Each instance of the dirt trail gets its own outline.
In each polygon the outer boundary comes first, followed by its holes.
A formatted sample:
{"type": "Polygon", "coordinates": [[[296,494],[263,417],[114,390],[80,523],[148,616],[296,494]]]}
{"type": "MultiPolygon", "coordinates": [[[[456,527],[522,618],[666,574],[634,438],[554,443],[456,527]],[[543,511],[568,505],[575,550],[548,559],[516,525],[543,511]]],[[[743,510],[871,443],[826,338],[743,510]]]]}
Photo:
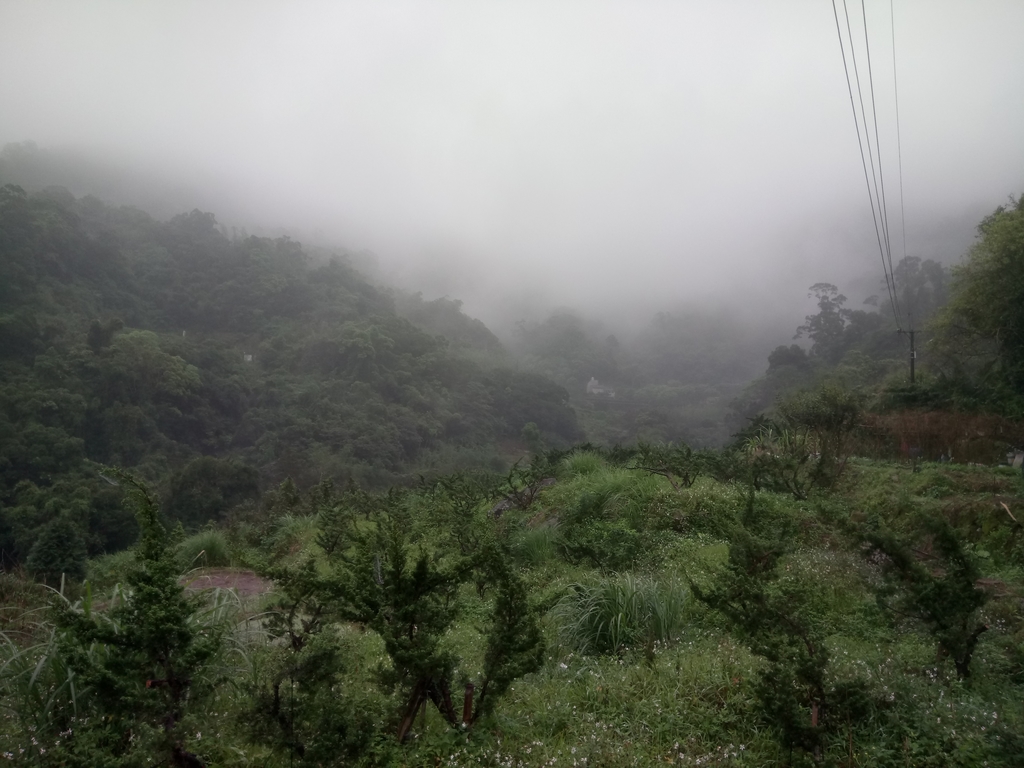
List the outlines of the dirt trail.
{"type": "Polygon", "coordinates": [[[261,578],[254,572],[248,569],[230,568],[202,568],[193,571],[181,577],[180,582],[188,589],[194,591],[217,588],[234,590],[241,597],[248,597],[267,593],[273,589],[273,583],[261,578]]]}

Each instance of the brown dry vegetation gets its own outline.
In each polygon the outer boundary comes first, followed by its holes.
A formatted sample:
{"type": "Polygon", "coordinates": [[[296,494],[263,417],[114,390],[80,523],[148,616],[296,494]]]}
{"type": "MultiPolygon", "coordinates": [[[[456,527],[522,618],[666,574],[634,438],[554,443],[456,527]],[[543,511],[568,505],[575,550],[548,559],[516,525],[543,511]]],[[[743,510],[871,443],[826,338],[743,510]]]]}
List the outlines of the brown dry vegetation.
{"type": "Polygon", "coordinates": [[[973,414],[952,412],[904,410],[886,413],[866,413],[858,431],[855,453],[881,458],[938,460],[944,454],[960,462],[994,463],[1003,460],[1007,445],[1019,445],[1024,443],[1024,423],[989,414],[973,414]]]}

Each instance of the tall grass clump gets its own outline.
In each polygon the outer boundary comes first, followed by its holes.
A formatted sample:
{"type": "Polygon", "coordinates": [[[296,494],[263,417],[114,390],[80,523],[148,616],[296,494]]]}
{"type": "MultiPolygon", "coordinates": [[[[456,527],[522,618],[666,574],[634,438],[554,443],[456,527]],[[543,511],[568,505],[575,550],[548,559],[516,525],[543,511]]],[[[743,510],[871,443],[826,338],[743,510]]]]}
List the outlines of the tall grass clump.
{"type": "Polygon", "coordinates": [[[231,564],[230,548],[226,536],[220,530],[203,530],[184,539],[177,547],[177,560],[183,569],[202,567],[223,567],[231,564]]]}
{"type": "Polygon", "coordinates": [[[522,562],[535,566],[543,565],[556,557],[557,553],[556,543],[558,534],[555,526],[547,525],[542,527],[525,529],[517,539],[514,549],[515,556],[522,562]]]}
{"type": "Polygon", "coordinates": [[[605,466],[604,459],[597,453],[590,451],[575,451],[566,456],[562,461],[562,470],[570,477],[581,477],[595,474],[601,471],[605,466]]]}
{"type": "Polygon", "coordinates": [[[6,755],[29,753],[25,757],[37,757],[37,739],[68,727],[78,713],[80,685],[61,650],[56,631],[49,627],[47,637],[41,642],[22,647],[6,634],[0,633],[0,698],[3,702],[5,725],[0,731],[0,752],[6,755]]]}
{"type": "Polygon", "coordinates": [[[664,582],[648,577],[620,574],[589,584],[574,584],[567,595],[555,606],[554,613],[563,644],[585,654],[615,653],[627,647],[644,646],[650,651],[656,643],[668,643],[674,640],[682,626],[686,593],[681,585],[673,581],[664,582]]]}

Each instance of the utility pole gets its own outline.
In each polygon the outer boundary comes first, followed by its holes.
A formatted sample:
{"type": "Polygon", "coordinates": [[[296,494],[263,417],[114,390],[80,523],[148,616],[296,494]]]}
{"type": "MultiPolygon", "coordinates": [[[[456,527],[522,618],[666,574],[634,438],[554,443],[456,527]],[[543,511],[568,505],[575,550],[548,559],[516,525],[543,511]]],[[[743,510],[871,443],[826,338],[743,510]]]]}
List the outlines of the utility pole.
{"type": "Polygon", "coordinates": [[[907,331],[899,330],[898,333],[908,333],[910,340],[910,381],[912,385],[915,381],[915,364],[916,360],[915,335],[916,332],[913,328],[907,331]]]}

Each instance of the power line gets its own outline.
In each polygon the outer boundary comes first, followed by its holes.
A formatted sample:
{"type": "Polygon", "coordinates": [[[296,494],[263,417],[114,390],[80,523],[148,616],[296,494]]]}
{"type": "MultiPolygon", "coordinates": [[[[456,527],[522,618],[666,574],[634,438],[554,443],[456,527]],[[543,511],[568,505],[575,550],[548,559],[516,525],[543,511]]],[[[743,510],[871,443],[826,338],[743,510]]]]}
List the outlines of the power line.
{"type": "Polygon", "coordinates": [[[896,59],[895,33],[893,0],[890,0],[890,14],[892,43],[893,65],[894,98],[895,108],[898,157],[901,226],[903,259],[906,259],[906,239],[902,168],[901,138],[898,96],[898,89],[896,59]]]}
{"type": "MultiPolygon", "coordinates": [[[[852,30],[846,0],[843,0],[844,11],[850,48],[850,59],[853,63],[854,75],[857,85],[858,99],[854,99],[853,90],[836,1],[832,0],[834,15],[855,126],[876,237],[890,302],[898,330],[900,326],[900,315],[897,305],[894,277],[891,273],[891,261],[887,264],[885,243],[889,240],[885,216],[879,191],[879,179],[875,172],[875,166],[868,129],[867,120],[852,34],[852,30]],[[861,113],[857,112],[857,101],[860,101],[861,113]],[[864,123],[864,134],[861,133],[861,119],[864,123]],[[870,175],[868,169],[869,161],[871,168],[870,175]]],[[[865,41],[867,37],[866,18],[865,20],[865,41]]],[[[877,143],[877,120],[875,120],[876,136],[877,143]]]]}
{"type": "Polygon", "coordinates": [[[869,82],[875,138],[875,147],[878,160],[878,174],[881,191],[881,208],[883,229],[885,236],[885,249],[888,262],[889,273],[893,280],[893,290],[895,301],[895,308],[897,315],[897,326],[900,326],[899,317],[903,316],[900,310],[899,297],[895,284],[895,277],[891,257],[891,246],[884,181],[884,173],[881,152],[881,144],[879,139],[877,113],[873,77],[868,29],[866,17],[866,0],[861,0],[865,40],[865,47],[868,70],[869,82]]]}

